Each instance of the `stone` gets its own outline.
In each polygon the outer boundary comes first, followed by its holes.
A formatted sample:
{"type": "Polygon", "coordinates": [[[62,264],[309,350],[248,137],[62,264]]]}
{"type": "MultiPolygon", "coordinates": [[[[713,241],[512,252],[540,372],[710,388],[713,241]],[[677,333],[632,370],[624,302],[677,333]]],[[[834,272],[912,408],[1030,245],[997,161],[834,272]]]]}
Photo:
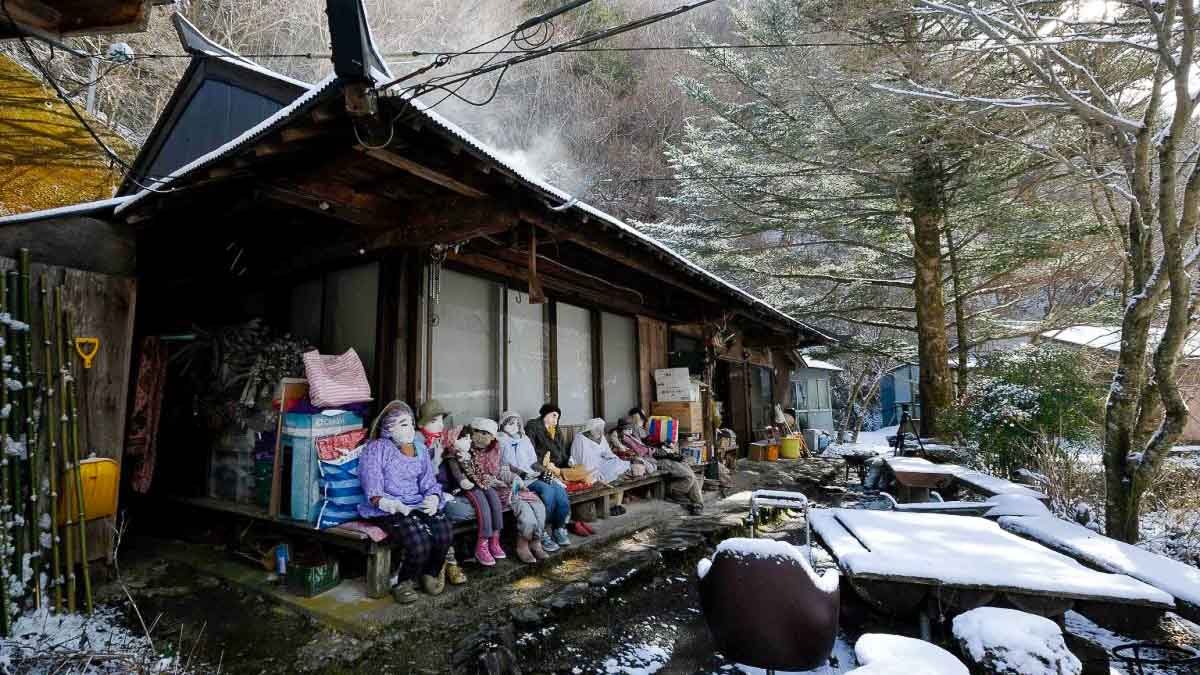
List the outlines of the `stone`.
{"type": "Polygon", "coordinates": [[[981,607],[956,616],[953,622],[953,635],[962,653],[974,671],[990,675],[1079,675],[1083,669],[1080,660],[1068,650],[1060,627],[1049,619],[1016,610],[992,607],[981,607]]]}
{"type": "Polygon", "coordinates": [[[544,608],[556,611],[563,611],[587,604],[594,597],[587,582],[574,582],[565,586],[540,603],[544,608]]]}
{"type": "Polygon", "coordinates": [[[538,607],[530,606],[520,606],[510,610],[510,615],[515,624],[523,628],[537,627],[544,623],[547,617],[546,610],[538,607]]]}

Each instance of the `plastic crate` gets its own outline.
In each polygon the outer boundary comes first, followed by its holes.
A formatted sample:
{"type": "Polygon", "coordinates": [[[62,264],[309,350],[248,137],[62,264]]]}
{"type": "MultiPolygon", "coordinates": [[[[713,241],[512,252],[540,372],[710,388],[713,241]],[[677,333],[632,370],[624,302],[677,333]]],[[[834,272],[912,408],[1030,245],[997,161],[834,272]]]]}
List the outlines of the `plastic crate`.
{"type": "Polygon", "coordinates": [[[290,562],[286,574],[286,587],[290,592],[305,597],[312,597],[335,587],[341,582],[337,560],[330,560],[323,563],[312,565],[290,562]]]}

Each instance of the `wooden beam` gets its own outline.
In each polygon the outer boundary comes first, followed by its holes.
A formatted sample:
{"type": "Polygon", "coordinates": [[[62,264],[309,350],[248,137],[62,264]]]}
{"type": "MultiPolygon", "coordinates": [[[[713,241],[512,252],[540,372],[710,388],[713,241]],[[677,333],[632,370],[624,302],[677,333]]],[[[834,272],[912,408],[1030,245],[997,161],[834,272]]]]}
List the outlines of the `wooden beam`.
{"type": "Polygon", "coordinates": [[[633,251],[627,246],[622,247],[579,226],[569,227],[535,213],[522,210],[521,214],[522,218],[535,222],[558,240],[571,242],[595,251],[608,258],[657,280],[667,283],[707,302],[714,303],[729,302],[709,292],[700,290],[700,281],[696,277],[686,276],[681,272],[672,274],[651,254],[633,251]]]}
{"type": "MultiPolygon", "coordinates": [[[[63,31],[61,15],[59,11],[37,0],[8,0],[4,5],[5,10],[19,28],[27,28],[39,33],[61,34],[63,31]]],[[[6,16],[0,16],[0,22],[8,23],[6,16]]]]}
{"type": "Polygon", "coordinates": [[[269,185],[258,188],[261,196],[282,203],[323,215],[333,219],[339,219],[351,223],[376,228],[383,228],[396,225],[397,221],[383,216],[372,211],[368,211],[339,201],[297,191],[293,189],[280,186],[269,185]]]}
{"type": "Polygon", "coordinates": [[[285,128],[280,133],[283,142],[288,143],[308,139],[320,135],[327,130],[320,127],[298,127],[296,128],[285,128]]]}
{"type": "Polygon", "coordinates": [[[465,196],[477,199],[487,196],[487,193],[456,178],[439,171],[430,168],[388,150],[372,149],[359,145],[357,149],[378,160],[405,171],[423,179],[465,196]]]}
{"type": "Polygon", "coordinates": [[[495,200],[479,201],[460,198],[444,200],[435,203],[425,202],[416,204],[410,211],[410,215],[404,222],[404,232],[413,245],[457,243],[483,236],[495,235],[516,227],[520,221],[517,210],[495,200]]]}
{"type": "MultiPolygon", "coordinates": [[[[587,305],[600,307],[624,313],[652,316],[668,322],[682,320],[680,317],[663,313],[635,302],[628,301],[610,292],[602,292],[585,286],[574,280],[568,280],[556,275],[547,274],[539,275],[545,287],[561,296],[581,301],[587,305]]],[[[448,256],[448,260],[461,263],[478,270],[516,281],[523,286],[526,281],[524,268],[488,255],[473,253],[459,253],[448,256]]]]}

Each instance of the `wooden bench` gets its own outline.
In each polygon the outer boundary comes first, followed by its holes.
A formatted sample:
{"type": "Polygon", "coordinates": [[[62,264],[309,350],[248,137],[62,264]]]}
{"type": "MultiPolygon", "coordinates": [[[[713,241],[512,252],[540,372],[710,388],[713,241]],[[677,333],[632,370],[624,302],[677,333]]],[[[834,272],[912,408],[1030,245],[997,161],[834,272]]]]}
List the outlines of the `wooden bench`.
{"type": "Polygon", "coordinates": [[[614,496],[623,494],[629,490],[648,487],[652,488],[655,499],[664,499],[666,486],[665,479],[670,477],[661,471],[638,478],[627,479],[610,485],[600,485],[580,491],[569,493],[569,499],[572,507],[596,501],[600,502],[597,513],[597,518],[604,519],[609,518],[609,511],[614,496]]]}

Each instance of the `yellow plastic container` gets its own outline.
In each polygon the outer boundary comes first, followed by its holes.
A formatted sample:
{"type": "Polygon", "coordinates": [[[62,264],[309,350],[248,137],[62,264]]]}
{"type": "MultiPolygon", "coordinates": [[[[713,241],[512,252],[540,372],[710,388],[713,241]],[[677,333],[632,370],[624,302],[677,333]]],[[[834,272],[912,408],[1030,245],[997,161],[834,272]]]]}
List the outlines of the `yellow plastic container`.
{"type": "MultiPolygon", "coordinates": [[[[108,458],[88,458],[80,461],[79,470],[82,481],[82,489],[85,520],[93,520],[113,516],[117,510],[119,478],[119,465],[115,460],[108,458]]],[[[58,519],[60,526],[69,520],[73,521],[77,518],[78,508],[75,498],[75,474],[69,470],[62,473],[59,485],[58,519]]]]}
{"type": "Polygon", "coordinates": [[[780,452],[781,459],[797,459],[801,457],[801,451],[802,437],[791,436],[782,438],[780,452]]]}

